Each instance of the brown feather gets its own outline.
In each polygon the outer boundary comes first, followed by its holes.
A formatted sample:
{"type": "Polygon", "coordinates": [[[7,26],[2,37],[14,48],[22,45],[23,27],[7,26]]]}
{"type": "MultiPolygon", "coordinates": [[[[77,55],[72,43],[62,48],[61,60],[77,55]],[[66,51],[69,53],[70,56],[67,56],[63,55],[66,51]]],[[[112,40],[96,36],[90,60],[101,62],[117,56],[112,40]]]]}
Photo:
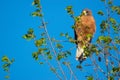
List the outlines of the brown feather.
{"type": "Polygon", "coordinates": [[[79,43],[81,44],[79,45],[83,44],[84,41],[85,43],[90,41],[90,39],[87,39],[87,35],[91,34],[92,35],[95,33],[96,27],[94,19],[92,16],[82,16],[77,18],[81,18],[77,21],[76,20],[75,27],[76,25],[75,29],[76,39],[78,42],[79,43]]]}

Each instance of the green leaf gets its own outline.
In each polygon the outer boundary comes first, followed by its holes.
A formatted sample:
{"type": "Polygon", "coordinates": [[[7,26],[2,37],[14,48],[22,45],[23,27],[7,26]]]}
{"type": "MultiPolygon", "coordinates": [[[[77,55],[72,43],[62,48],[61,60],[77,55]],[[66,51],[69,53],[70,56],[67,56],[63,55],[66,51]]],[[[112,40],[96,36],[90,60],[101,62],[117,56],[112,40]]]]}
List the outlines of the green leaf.
{"type": "Polygon", "coordinates": [[[36,40],[35,43],[36,46],[38,47],[42,45],[43,44],[42,40],[36,40]]]}
{"type": "Polygon", "coordinates": [[[117,11],[117,6],[113,6],[111,7],[113,11],[117,11]]]}
{"type": "Polygon", "coordinates": [[[89,48],[85,46],[84,49],[84,51],[85,57],[89,57],[92,52],[94,52],[92,48],[89,48]]]}
{"type": "Polygon", "coordinates": [[[114,77],[112,76],[110,76],[108,80],[114,80],[114,77]]]}
{"type": "MultiPolygon", "coordinates": [[[[51,60],[53,57],[50,53],[50,51],[48,51],[44,53],[48,56],[46,57],[51,60]]],[[[44,49],[44,51],[45,51],[45,50],[44,49]]]]}
{"type": "Polygon", "coordinates": [[[34,5],[39,5],[40,3],[40,1],[38,0],[33,0],[35,1],[31,4],[34,5]]]}
{"type": "Polygon", "coordinates": [[[75,42],[73,41],[75,41],[72,37],[68,36],[68,40],[73,43],[75,42]]]}
{"type": "Polygon", "coordinates": [[[72,6],[67,6],[65,10],[67,10],[67,11],[69,14],[72,10],[72,6]]]}
{"type": "Polygon", "coordinates": [[[90,39],[88,38],[92,38],[93,35],[91,34],[87,34],[87,38],[90,39]]]}
{"type": "Polygon", "coordinates": [[[7,76],[4,77],[7,79],[9,79],[11,77],[7,75],[7,76]]]}
{"type": "Polygon", "coordinates": [[[64,51],[66,52],[62,52],[61,54],[63,57],[63,58],[67,57],[71,55],[71,52],[69,51],[64,51]]]}
{"type": "Polygon", "coordinates": [[[2,67],[5,68],[9,67],[10,65],[10,63],[5,63],[5,65],[4,63],[2,67]]]}
{"type": "Polygon", "coordinates": [[[72,6],[68,6],[67,5],[66,10],[71,10],[72,8],[72,6]]]}
{"type": "MultiPolygon", "coordinates": [[[[38,54],[41,54],[48,50],[47,48],[38,48],[38,54]]],[[[48,53],[50,52],[46,53],[46,54],[50,54],[48,53]]]]}
{"type": "Polygon", "coordinates": [[[75,25],[74,26],[73,24],[72,29],[75,29],[75,25]]]}
{"type": "Polygon", "coordinates": [[[117,12],[118,15],[120,15],[120,7],[117,12]]]}
{"type": "Polygon", "coordinates": [[[109,36],[99,36],[98,40],[96,41],[101,42],[102,41],[104,43],[109,44],[112,40],[113,39],[109,36]]]}
{"type": "Polygon", "coordinates": [[[101,31],[102,33],[107,30],[108,25],[107,21],[105,21],[103,20],[100,25],[101,31]]]}
{"type": "Polygon", "coordinates": [[[39,15],[39,13],[37,12],[33,12],[32,15],[34,17],[39,15]]]}
{"type": "Polygon", "coordinates": [[[66,51],[67,56],[68,55],[71,55],[71,52],[70,51],[66,51]]]}
{"type": "Polygon", "coordinates": [[[31,40],[35,38],[34,31],[31,27],[27,32],[27,34],[23,35],[22,38],[29,40],[31,40]]]}
{"type": "Polygon", "coordinates": [[[119,45],[120,45],[120,39],[115,39],[115,43],[119,45]]]}
{"type": "Polygon", "coordinates": [[[37,12],[33,12],[32,15],[33,17],[40,16],[38,17],[43,17],[43,15],[41,13],[37,12]]]}
{"type": "Polygon", "coordinates": [[[74,17],[74,20],[75,22],[79,20],[80,21],[79,15],[78,17],[74,17]]]}
{"type": "Polygon", "coordinates": [[[9,58],[7,56],[3,56],[2,59],[3,62],[9,62],[9,58]]]}
{"type": "Polygon", "coordinates": [[[88,80],[93,80],[93,77],[92,76],[88,76],[87,79],[88,80]]]}
{"type": "Polygon", "coordinates": [[[4,68],[3,68],[5,72],[8,72],[10,70],[8,69],[10,68],[6,67],[4,68]]]}
{"type": "Polygon", "coordinates": [[[33,52],[32,55],[32,57],[36,60],[38,60],[38,52],[33,52]]]}
{"type": "Polygon", "coordinates": [[[60,33],[60,36],[65,36],[65,34],[64,33],[60,33]]]}
{"type": "Polygon", "coordinates": [[[21,37],[27,40],[31,40],[35,38],[35,35],[33,34],[26,34],[21,37]]]}
{"type": "Polygon", "coordinates": [[[34,30],[32,28],[28,28],[30,29],[26,32],[29,34],[33,34],[34,30]]]}
{"type": "Polygon", "coordinates": [[[41,39],[35,41],[35,45],[38,47],[43,46],[41,45],[45,44],[45,38],[41,38],[41,39]]]}
{"type": "Polygon", "coordinates": [[[112,6],[111,9],[117,13],[119,16],[120,14],[120,6],[112,6]]]}
{"type": "Polygon", "coordinates": [[[104,15],[103,10],[102,12],[101,10],[96,13],[102,16],[104,15]]]}
{"type": "Polygon", "coordinates": [[[60,59],[65,58],[69,56],[70,54],[71,56],[71,52],[70,51],[66,51],[64,52],[60,52],[57,56],[57,60],[62,60],[60,59]]]}
{"type": "Polygon", "coordinates": [[[119,28],[117,25],[112,25],[112,27],[116,34],[117,32],[118,34],[119,28]]]}
{"type": "Polygon", "coordinates": [[[64,47],[60,44],[58,43],[57,42],[56,46],[59,50],[60,49],[64,47]]]}
{"type": "Polygon", "coordinates": [[[27,36],[25,35],[22,36],[23,39],[27,39],[27,36]]]}
{"type": "Polygon", "coordinates": [[[112,24],[116,24],[116,20],[113,18],[111,18],[109,19],[112,24]]]}
{"type": "Polygon", "coordinates": [[[113,46],[114,51],[115,50],[117,50],[119,49],[115,46],[113,46]]]}
{"type": "Polygon", "coordinates": [[[112,70],[114,72],[120,72],[120,67],[113,67],[112,70]]]}
{"type": "Polygon", "coordinates": [[[61,54],[58,54],[57,56],[57,60],[60,60],[65,57],[61,54]]]}
{"type": "Polygon", "coordinates": [[[47,34],[44,32],[40,34],[42,35],[40,36],[45,36],[47,34]]]}
{"type": "Polygon", "coordinates": [[[106,36],[105,39],[105,43],[110,43],[112,40],[113,39],[109,36],[106,36]]]}
{"type": "Polygon", "coordinates": [[[72,9],[72,6],[67,6],[65,10],[67,10],[67,13],[71,15],[75,14],[74,13],[72,9]]]}
{"type": "Polygon", "coordinates": [[[105,39],[105,37],[103,36],[99,36],[99,40],[101,41],[105,39]]]}
{"type": "Polygon", "coordinates": [[[68,38],[69,38],[69,34],[67,33],[65,33],[65,37],[68,38]]]}
{"type": "Polygon", "coordinates": [[[48,60],[49,58],[51,60],[53,57],[50,53],[48,56],[48,60]]]}
{"type": "Polygon", "coordinates": [[[113,2],[111,0],[107,2],[109,3],[107,4],[111,5],[113,2]]]}
{"type": "Polygon", "coordinates": [[[45,53],[48,55],[50,55],[50,51],[49,51],[45,53]]]}
{"type": "Polygon", "coordinates": [[[32,2],[32,5],[35,5],[35,2],[32,2]]]}

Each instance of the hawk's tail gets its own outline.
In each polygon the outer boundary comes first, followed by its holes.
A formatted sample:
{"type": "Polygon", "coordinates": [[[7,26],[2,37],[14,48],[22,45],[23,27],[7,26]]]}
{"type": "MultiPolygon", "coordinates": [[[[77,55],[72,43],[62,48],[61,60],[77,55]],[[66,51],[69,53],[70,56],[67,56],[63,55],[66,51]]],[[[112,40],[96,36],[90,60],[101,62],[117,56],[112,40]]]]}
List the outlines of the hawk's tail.
{"type": "Polygon", "coordinates": [[[78,45],[76,52],[76,60],[83,61],[85,59],[87,58],[85,57],[83,51],[84,53],[84,48],[82,48],[79,46],[78,45]]]}

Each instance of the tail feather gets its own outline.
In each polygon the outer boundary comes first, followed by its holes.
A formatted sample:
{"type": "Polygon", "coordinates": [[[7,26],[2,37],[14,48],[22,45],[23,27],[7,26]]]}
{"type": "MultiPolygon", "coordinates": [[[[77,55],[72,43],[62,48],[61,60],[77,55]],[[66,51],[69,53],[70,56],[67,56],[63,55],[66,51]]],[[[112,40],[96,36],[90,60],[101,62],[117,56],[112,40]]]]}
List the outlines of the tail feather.
{"type": "Polygon", "coordinates": [[[76,52],[76,60],[78,60],[82,57],[84,50],[84,49],[78,46],[76,52]]]}
{"type": "Polygon", "coordinates": [[[82,48],[79,46],[78,45],[76,52],[76,60],[78,60],[81,64],[86,58],[86,57],[84,53],[84,48],[82,48]]]}

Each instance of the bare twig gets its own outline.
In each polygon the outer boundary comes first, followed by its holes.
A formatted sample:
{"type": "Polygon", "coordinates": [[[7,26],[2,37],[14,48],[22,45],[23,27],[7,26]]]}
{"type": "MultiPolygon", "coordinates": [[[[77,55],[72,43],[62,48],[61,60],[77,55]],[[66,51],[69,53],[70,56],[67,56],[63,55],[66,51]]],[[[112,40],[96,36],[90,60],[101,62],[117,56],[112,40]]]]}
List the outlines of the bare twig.
{"type": "Polygon", "coordinates": [[[108,61],[109,61],[108,58],[109,53],[108,52],[108,48],[107,50],[103,48],[104,52],[104,56],[105,62],[106,67],[107,79],[109,78],[109,72],[108,61]]]}
{"type": "MultiPolygon", "coordinates": [[[[57,53],[54,48],[50,37],[48,32],[47,29],[45,21],[43,17],[41,17],[42,25],[44,28],[46,34],[49,42],[52,50],[56,58],[56,60],[58,64],[58,66],[64,77],[64,80],[67,80],[67,78],[64,72],[60,63],[57,59],[57,53]]],[[[40,6],[41,13],[43,14],[42,9],[40,6]]]]}
{"type": "Polygon", "coordinates": [[[74,80],[78,80],[75,74],[71,68],[69,63],[68,65],[66,65],[70,71],[71,75],[71,78],[69,79],[72,79],[72,74],[74,78],[74,80]]]}
{"type": "MultiPolygon", "coordinates": [[[[55,69],[53,65],[50,64],[48,60],[45,56],[43,52],[41,55],[42,55],[44,60],[45,60],[49,67],[55,69]]],[[[61,80],[62,80],[62,79],[58,72],[56,71],[54,72],[58,79],[61,80]]],[[[34,43],[36,40],[36,38],[34,38],[34,43]]]]}
{"type": "MultiPolygon", "coordinates": [[[[118,49],[114,51],[116,51],[116,53],[119,53],[115,56],[114,57],[111,53],[110,55],[118,61],[119,66],[120,68],[120,60],[119,59],[120,51],[118,49]]],[[[115,43],[113,41],[111,42],[114,47],[115,45],[115,43]]]]}
{"type": "Polygon", "coordinates": [[[70,73],[70,80],[72,80],[72,73],[70,73]]]}
{"type": "Polygon", "coordinates": [[[56,58],[56,60],[61,71],[63,75],[65,80],[67,80],[67,79],[63,70],[60,63],[57,59],[57,54],[52,44],[52,42],[49,35],[47,30],[46,25],[43,19],[42,18],[42,23],[44,27],[44,31],[45,30],[47,36],[50,43],[50,45],[56,58]]]}
{"type": "MultiPolygon", "coordinates": [[[[43,57],[46,62],[50,68],[56,69],[48,62],[48,60],[44,55],[43,53],[42,55],[43,57]]],[[[57,71],[54,72],[59,80],[62,80],[61,76],[59,75],[57,71]]]]}
{"type": "Polygon", "coordinates": [[[97,70],[97,68],[94,68],[95,73],[96,77],[96,79],[94,80],[99,80],[97,70]]]}
{"type": "MultiPolygon", "coordinates": [[[[104,3],[106,10],[107,16],[106,14],[107,22],[107,31],[108,29],[107,33],[108,31],[108,36],[110,36],[110,21],[109,20],[111,16],[110,15],[110,11],[107,0],[105,0],[104,3]]],[[[107,72],[106,70],[107,74],[107,79],[109,79],[109,70],[108,61],[109,49],[107,49],[103,48],[104,52],[104,56],[106,68],[107,72]]]]}
{"type": "Polygon", "coordinates": [[[96,63],[96,60],[91,57],[90,57],[92,62],[94,66],[104,74],[107,79],[108,77],[107,75],[102,68],[96,63]]]}

